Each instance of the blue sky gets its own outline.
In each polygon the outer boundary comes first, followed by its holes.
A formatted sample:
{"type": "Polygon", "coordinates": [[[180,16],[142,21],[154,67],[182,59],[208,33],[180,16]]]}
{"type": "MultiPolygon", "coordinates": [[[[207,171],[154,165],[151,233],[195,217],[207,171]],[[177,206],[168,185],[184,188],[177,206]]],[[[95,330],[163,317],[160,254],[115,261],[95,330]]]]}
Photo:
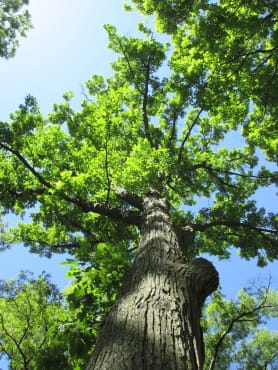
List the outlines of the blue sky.
{"type": "MultiPolygon", "coordinates": [[[[34,29],[29,32],[27,38],[22,40],[15,58],[8,60],[0,60],[0,99],[1,103],[0,120],[8,120],[9,114],[17,109],[18,105],[24,102],[24,97],[28,94],[35,96],[40,104],[42,112],[46,114],[51,111],[53,103],[62,101],[62,93],[71,90],[76,93],[74,103],[78,109],[78,103],[83,99],[81,86],[95,73],[108,76],[110,72],[110,62],[113,57],[112,51],[107,50],[107,37],[102,24],[109,23],[116,25],[120,31],[128,35],[134,32],[139,19],[137,15],[123,12],[122,0],[104,0],[100,1],[84,0],[32,0],[29,9],[31,13],[34,29]]],[[[18,246],[9,251],[1,252],[0,259],[0,279],[14,278],[21,269],[28,269],[38,273],[44,270],[51,273],[53,281],[62,289],[68,282],[64,277],[65,267],[60,266],[59,262],[64,260],[65,256],[58,256],[50,260],[29,254],[23,247],[18,246]]],[[[228,261],[219,261],[213,257],[213,261],[219,271],[224,293],[234,298],[239,289],[257,277],[272,277],[273,286],[278,287],[278,263],[272,264],[262,270],[257,268],[255,261],[242,261],[233,252],[233,258],[228,261]]],[[[268,193],[260,192],[260,202],[274,208],[274,192],[268,193]]]]}

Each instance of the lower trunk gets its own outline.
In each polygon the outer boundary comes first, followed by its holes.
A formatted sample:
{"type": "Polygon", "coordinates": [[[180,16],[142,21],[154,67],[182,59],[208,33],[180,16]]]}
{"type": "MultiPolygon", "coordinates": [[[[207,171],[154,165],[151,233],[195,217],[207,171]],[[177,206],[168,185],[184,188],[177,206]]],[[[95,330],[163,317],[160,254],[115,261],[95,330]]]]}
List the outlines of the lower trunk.
{"type": "Polygon", "coordinates": [[[204,360],[204,347],[200,323],[201,309],[206,297],[212,293],[218,286],[218,274],[212,264],[205,259],[199,258],[190,263],[186,262],[179,248],[178,241],[169,217],[166,200],[152,196],[145,198],[144,205],[143,223],[141,233],[142,237],[138,248],[138,252],[131,270],[126,279],[122,293],[108,316],[99,334],[94,353],[85,370],[118,370],[122,369],[131,370],[161,370],[202,369],[204,360]]]}

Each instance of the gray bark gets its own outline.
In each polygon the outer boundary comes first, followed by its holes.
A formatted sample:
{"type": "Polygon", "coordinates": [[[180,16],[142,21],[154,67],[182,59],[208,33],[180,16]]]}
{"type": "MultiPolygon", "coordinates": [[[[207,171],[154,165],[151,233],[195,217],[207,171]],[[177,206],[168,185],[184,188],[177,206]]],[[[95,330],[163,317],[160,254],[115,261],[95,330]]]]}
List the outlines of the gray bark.
{"type": "Polygon", "coordinates": [[[204,346],[200,324],[201,310],[205,298],[218,287],[218,273],[210,262],[201,258],[196,259],[192,262],[187,262],[180,249],[178,240],[169,216],[166,200],[152,194],[144,199],[141,232],[141,240],[138,248],[138,252],[132,267],[125,281],[123,289],[115,305],[107,317],[99,334],[96,346],[92,357],[85,370],[163,370],[202,369],[204,360],[204,346]]]}

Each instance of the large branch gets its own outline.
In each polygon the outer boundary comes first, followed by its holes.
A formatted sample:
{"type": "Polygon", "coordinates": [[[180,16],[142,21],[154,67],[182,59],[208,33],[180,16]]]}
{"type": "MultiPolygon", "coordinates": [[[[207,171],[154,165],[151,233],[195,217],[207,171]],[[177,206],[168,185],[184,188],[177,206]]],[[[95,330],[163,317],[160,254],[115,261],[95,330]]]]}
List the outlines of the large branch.
{"type": "Polygon", "coordinates": [[[204,224],[193,224],[189,225],[195,230],[193,231],[198,231],[205,232],[207,229],[219,226],[224,226],[228,228],[237,229],[244,228],[257,233],[268,242],[272,245],[277,248],[278,244],[278,230],[271,229],[259,227],[257,227],[247,222],[221,220],[220,220],[204,224]],[[273,235],[274,238],[273,238],[269,235],[273,235]]]}
{"type": "MultiPolygon", "coordinates": [[[[125,190],[125,189],[116,187],[115,190],[116,193],[122,200],[139,209],[139,211],[132,211],[127,208],[112,205],[104,203],[100,203],[84,200],[79,198],[74,195],[61,194],[61,198],[70,203],[74,204],[80,208],[84,213],[92,212],[109,217],[116,220],[121,220],[129,224],[140,226],[141,220],[140,212],[138,212],[142,210],[142,198],[125,190]]],[[[45,193],[45,189],[27,189],[26,191],[36,195],[45,193]]],[[[14,196],[18,198],[23,197],[25,193],[22,191],[10,190],[10,193],[14,196]]]]}
{"type": "Polygon", "coordinates": [[[102,215],[107,216],[115,220],[123,221],[129,224],[134,225],[140,226],[141,222],[141,216],[139,211],[132,211],[126,208],[116,206],[109,204],[105,204],[94,202],[89,201],[78,198],[73,195],[63,195],[63,198],[79,207],[82,211],[86,213],[93,212],[102,215]]]}
{"type": "MultiPolygon", "coordinates": [[[[92,212],[107,216],[113,219],[123,221],[127,223],[139,226],[141,222],[140,212],[135,211],[131,211],[125,208],[108,204],[103,204],[95,202],[84,200],[79,198],[74,195],[69,195],[62,193],[59,195],[65,200],[78,206],[84,213],[92,212]]],[[[40,183],[42,185],[49,189],[56,190],[49,182],[45,180],[43,176],[37,172],[33,166],[25,159],[21,153],[2,143],[0,143],[0,147],[1,147],[16,156],[20,161],[33,175],[40,183]]],[[[136,208],[138,204],[141,209],[141,203],[139,200],[140,198],[135,196],[131,197],[129,193],[122,190],[120,193],[125,200],[132,199],[136,204],[136,208]]],[[[44,191],[44,189],[29,189],[34,194],[42,194],[44,191]]],[[[16,191],[12,193],[18,197],[24,195],[24,193],[16,191]]]]}
{"type": "Polygon", "coordinates": [[[114,189],[117,195],[123,200],[142,211],[143,209],[143,199],[135,194],[133,193],[128,192],[127,190],[121,187],[116,187],[115,185],[114,189]]]}

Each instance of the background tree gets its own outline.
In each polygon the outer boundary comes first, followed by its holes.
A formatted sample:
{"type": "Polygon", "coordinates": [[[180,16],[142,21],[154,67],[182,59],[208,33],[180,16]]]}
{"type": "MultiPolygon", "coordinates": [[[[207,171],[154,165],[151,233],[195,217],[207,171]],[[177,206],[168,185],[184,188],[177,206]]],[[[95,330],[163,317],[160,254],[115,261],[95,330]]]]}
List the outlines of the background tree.
{"type": "Polygon", "coordinates": [[[19,44],[18,39],[20,36],[22,37],[26,36],[26,31],[32,27],[29,13],[25,6],[29,4],[29,0],[1,0],[0,3],[0,57],[9,58],[14,56],[17,48],[19,44]]]}
{"type": "Polygon", "coordinates": [[[0,300],[0,357],[5,356],[9,359],[9,369],[54,369],[60,366],[64,369],[69,368],[68,365],[66,350],[63,342],[59,341],[58,332],[59,325],[65,317],[62,305],[61,296],[56,287],[49,281],[49,276],[44,273],[35,280],[31,273],[21,272],[17,280],[12,280],[0,281],[0,287],[1,291],[0,300]]]}
{"type": "Polygon", "coordinates": [[[221,369],[225,370],[233,368],[242,369],[276,369],[278,362],[278,356],[276,348],[278,335],[277,331],[270,331],[261,325],[271,318],[277,318],[278,299],[277,292],[269,288],[269,286],[256,288],[255,283],[252,288],[241,290],[238,295],[238,301],[226,300],[221,291],[214,293],[210,302],[204,311],[203,322],[206,357],[205,370],[221,369]]]}
{"type": "MultiPolygon", "coordinates": [[[[257,257],[260,265],[277,258],[277,216],[257,206],[253,196],[260,187],[277,184],[277,171],[272,170],[276,159],[275,123],[276,108],[273,97],[277,86],[276,71],[276,9],[272,2],[235,4],[231,0],[215,4],[202,1],[189,3],[185,12],[178,13],[180,2],[168,2],[165,6],[165,20],[177,19],[176,27],[161,24],[162,14],[158,14],[158,25],[172,36],[171,46],[155,40],[154,33],[143,25],[138,25],[143,38],[120,36],[112,25],[105,26],[109,36],[109,47],[119,56],[113,63],[114,75],[105,81],[101,76],[95,76],[87,83],[88,97],[83,103],[81,111],[75,113],[70,104],[71,93],[67,93],[63,104],[57,104],[46,119],[42,117],[35,99],[29,95],[8,123],[2,122],[0,127],[1,167],[1,202],[3,209],[20,215],[28,209],[29,221],[20,223],[2,235],[3,243],[24,242],[34,252],[46,255],[67,251],[80,263],[90,264],[99,243],[120,253],[121,266],[133,265],[126,276],[118,299],[103,325],[88,368],[141,369],[202,368],[204,360],[202,333],[199,321],[204,300],[218,286],[218,274],[210,263],[202,258],[194,258],[204,252],[228,258],[230,245],[239,248],[243,258],[257,257]],[[243,134],[240,143],[234,141],[233,133],[238,137],[243,134]],[[203,198],[210,198],[209,206],[204,207],[203,198]],[[258,156],[259,147],[266,157],[258,156]],[[169,68],[165,69],[166,58],[169,68]],[[262,136],[269,131],[269,137],[262,136]]],[[[102,263],[107,263],[104,253],[102,263]]]]}

